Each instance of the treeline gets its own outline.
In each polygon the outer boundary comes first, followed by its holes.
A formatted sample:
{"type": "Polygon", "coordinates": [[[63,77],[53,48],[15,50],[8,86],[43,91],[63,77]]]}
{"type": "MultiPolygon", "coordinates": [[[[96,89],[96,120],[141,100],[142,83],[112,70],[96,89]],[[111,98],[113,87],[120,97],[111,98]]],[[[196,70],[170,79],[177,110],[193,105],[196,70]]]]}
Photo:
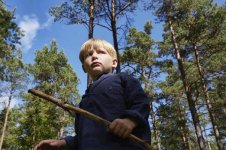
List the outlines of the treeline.
{"type": "MultiPolygon", "coordinates": [[[[210,0],[157,0],[149,1],[127,0],[111,0],[107,1],[97,0],[82,1],[78,0],[69,0],[60,5],[50,8],[50,14],[54,16],[56,21],[64,20],[70,24],[82,24],[88,27],[88,38],[92,38],[96,26],[100,26],[109,30],[112,34],[113,44],[119,55],[119,65],[116,72],[124,71],[139,79],[150,100],[150,123],[152,134],[151,144],[159,150],[164,149],[171,150],[178,149],[223,150],[226,146],[226,5],[219,6],[210,0]],[[153,28],[153,23],[149,21],[144,25],[143,31],[130,27],[132,16],[136,11],[140,5],[146,11],[155,16],[159,25],[163,25],[162,40],[155,41],[152,34],[153,28]]],[[[80,99],[77,87],[79,80],[73,69],[68,62],[63,50],[58,50],[57,41],[52,41],[51,45],[36,51],[34,64],[23,64],[22,59],[22,50],[16,46],[23,35],[14,21],[14,12],[7,10],[0,0],[0,22],[1,26],[0,35],[0,99],[1,105],[0,120],[1,134],[0,149],[31,149],[39,140],[50,138],[58,138],[67,134],[73,134],[73,115],[53,105],[27,93],[27,88],[35,88],[55,97],[62,99],[71,104],[77,105],[80,99]],[[19,106],[10,109],[11,99],[22,100],[19,106]]]]}

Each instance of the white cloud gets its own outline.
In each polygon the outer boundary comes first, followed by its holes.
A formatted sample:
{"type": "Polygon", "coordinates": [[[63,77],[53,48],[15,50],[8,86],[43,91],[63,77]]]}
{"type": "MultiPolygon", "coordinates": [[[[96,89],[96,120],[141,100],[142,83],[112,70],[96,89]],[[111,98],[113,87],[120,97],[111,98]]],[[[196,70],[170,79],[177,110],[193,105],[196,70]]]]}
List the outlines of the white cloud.
{"type": "Polygon", "coordinates": [[[19,26],[21,29],[24,35],[21,39],[21,48],[23,52],[27,52],[32,46],[33,41],[37,34],[37,30],[38,31],[40,27],[40,23],[38,21],[37,17],[33,15],[31,16],[23,16],[23,17],[22,21],[19,22],[19,26]]]}
{"type": "Polygon", "coordinates": [[[28,52],[32,47],[34,39],[36,38],[38,31],[38,30],[47,28],[48,27],[51,25],[53,19],[52,18],[48,16],[48,17],[47,21],[41,24],[38,19],[35,15],[27,15],[23,16],[21,21],[20,21],[18,25],[21,29],[24,35],[21,39],[21,45],[20,47],[24,53],[28,52]]]}

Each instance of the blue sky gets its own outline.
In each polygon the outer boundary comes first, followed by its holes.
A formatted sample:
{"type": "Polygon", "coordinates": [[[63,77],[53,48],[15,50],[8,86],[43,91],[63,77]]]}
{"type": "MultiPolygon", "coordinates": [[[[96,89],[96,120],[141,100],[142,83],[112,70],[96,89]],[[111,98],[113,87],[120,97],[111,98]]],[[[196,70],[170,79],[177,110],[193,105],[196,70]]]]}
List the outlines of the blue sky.
{"type": "MultiPolygon", "coordinates": [[[[79,83],[78,89],[81,95],[84,94],[86,87],[86,75],[83,71],[78,56],[80,48],[83,42],[87,40],[88,36],[87,29],[82,25],[67,25],[63,22],[53,22],[53,18],[48,14],[50,8],[59,4],[63,1],[61,0],[6,0],[4,1],[10,11],[11,10],[16,9],[15,14],[15,22],[21,27],[24,32],[24,36],[21,40],[22,44],[23,58],[24,63],[34,63],[35,51],[42,49],[46,44],[48,47],[53,39],[57,40],[59,50],[63,49],[68,59],[69,64],[73,67],[76,73],[80,80],[80,85],[79,83]]],[[[152,32],[153,38],[160,41],[162,29],[160,24],[155,23],[154,19],[150,12],[145,12],[140,8],[135,16],[133,14],[134,23],[131,25],[142,31],[144,23],[149,20],[153,21],[154,28],[152,32]]],[[[103,38],[112,43],[112,39],[111,32],[108,31],[99,27],[95,28],[94,37],[103,38]]],[[[226,1],[220,0],[217,1],[222,4],[226,1]]]]}

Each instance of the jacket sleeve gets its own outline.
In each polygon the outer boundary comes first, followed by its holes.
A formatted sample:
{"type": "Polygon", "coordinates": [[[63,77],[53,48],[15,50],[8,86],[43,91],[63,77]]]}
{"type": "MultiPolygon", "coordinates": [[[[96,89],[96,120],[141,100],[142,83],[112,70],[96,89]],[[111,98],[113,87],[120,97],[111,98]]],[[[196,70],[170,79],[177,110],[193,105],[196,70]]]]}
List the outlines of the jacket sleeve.
{"type": "Polygon", "coordinates": [[[148,118],[150,110],[149,100],[146,94],[141,86],[140,82],[136,79],[124,73],[121,73],[121,79],[122,85],[124,88],[124,98],[126,102],[127,108],[124,113],[123,118],[130,118],[134,119],[137,123],[138,126],[146,127],[149,126],[148,122],[148,118]]]}
{"type": "Polygon", "coordinates": [[[70,150],[77,150],[78,149],[78,145],[77,138],[76,136],[67,136],[63,138],[66,142],[67,144],[67,149],[70,150]]]}

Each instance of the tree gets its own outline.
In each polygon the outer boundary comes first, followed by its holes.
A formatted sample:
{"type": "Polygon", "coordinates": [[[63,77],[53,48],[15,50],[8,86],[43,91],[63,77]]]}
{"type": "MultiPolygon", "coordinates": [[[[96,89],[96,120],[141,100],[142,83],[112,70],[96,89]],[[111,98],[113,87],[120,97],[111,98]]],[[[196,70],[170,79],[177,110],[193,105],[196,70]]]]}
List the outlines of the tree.
{"type": "Polygon", "coordinates": [[[197,8],[197,14],[195,19],[191,19],[189,20],[195,20],[186,25],[190,26],[190,31],[195,31],[201,29],[198,35],[196,33],[192,33],[191,36],[188,37],[188,41],[193,45],[193,49],[195,58],[195,62],[197,66],[201,84],[202,90],[211,122],[213,127],[213,131],[216,139],[217,144],[219,149],[223,149],[223,144],[222,144],[218,126],[216,120],[216,115],[214,111],[213,112],[213,107],[210,96],[209,97],[208,85],[209,83],[207,82],[208,78],[206,70],[207,66],[204,66],[204,61],[206,60],[201,58],[200,54],[202,54],[204,50],[209,52],[211,55],[213,50],[206,48],[207,46],[206,45],[217,48],[219,43],[225,45],[225,43],[221,38],[226,36],[225,32],[223,31],[226,29],[224,25],[221,24],[226,21],[225,20],[225,10],[221,7],[214,6],[210,2],[210,8],[205,6],[205,10],[201,5],[197,8]],[[212,45],[212,40],[214,40],[214,45],[212,45]],[[216,18],[219,18],[219,21],[216,21],[216,18]],[[207,44],[210,42],[211,40],[211,44],[207,44]],[[198,17],[199,21],[195,21],[197,20],[198,17]],[[202,17],[202,16],[206,16],[207,17],[202,17]]]}
{"type": "Polygon", "coordinates": [[[179,120],[178,114],[174,112],[176,112],[176,108],[178,108],[178,106],[175,106],[175,102],[179,100],[173,100],[169,98],[170,99],[166,98],[166,103],[160,103],[160,105],[158,109],[157,114],[159,117],[159,122],[161,122],[161,124],[159,124],[159,128],[161,132],[161,139],[162,143],[166,149],[189,149],[189,147],[185,144],[188,144],[181,139],[187,136],[182,137],[182,133],[187,133],[182,131],[181,129],[183,121],[181,120],[179,120]],[[173,118],[175,119],[172,119],[173,118]]]}
{"type": "MultiPolygon", "coordinates": [[[[50,95],[61,99],[68,103],[76,105],[80,97],[77,90],[78,81],[79,81],[76,75],[71,66],[67,63],[67,59],[63,51],[58,52],[57,42],[53,41],[52,42],[49,49],[46,45],[43,49],[36,52],[35,63],[32,65],[30,65],[30,72],[33,77],[34,81],[34,88],[42,91],[50,95]]],[[[68,124],[72,124],[73,119],[70,115],[65,113],[62,109],[37,97],[35,97],[29,94],[26,94],[23,96],[24,102],[22,109],[24,113],[22,118],[18,121],[19,127],[18,125],[19,130],[18,139],[20,144],[24,149],[28,149],[33,147],[37,141],[44,139],[53,138],[57,138],[61,137],[65,133],[64,129],[66,128],[68,124]]]]}
{"type": "Polygon", "coordinates": [[[26,78],[26,71],[20,59],[14,58],[9,58],[6,64],[5,73],[7,74],[5,82],[2,85],[5,87],[2,87],[2,91],[6,92],[5,93],[4,95],[10,94],[8,96],[7,106],[5,108],[6,112],[4,118],[3,126],[1,129],[1,135],[0,144],[0,148],[2,147],[3,141],[5,134],[8,120],[10,109],[10,105],[13,98],[19,96],[20,92],[24,89],[24,85],[26,78]],[[7,92],[8,91],[10,92],[7,92]]]}
{"type": "Polygon", "coordinates": [[[17,27],[16,23],[13,22],[14,16],[13,12],[6,10],[4,6],[2,1],[0,1],[0,22],[1,26],[0,35],[0,47],[1,51],[0,56],[0,83],[1,91],[0,96],[8,97],[8,101],[6,102],[7,106],[4,108],[5,112],[5,114],[4,119],[2,123],[3,125],[1,128],[0,149],[2,148],[4,137],[5,139],[5,134],[7,127],[8,120],[11,102],[14,97],[18,96],[18,93],[23,89],[22,87],[24,78],[25,80],[25,75],[26,71],[24,71],[24,66],[18,55],[18,52],[21,52],[16,49],[16,44],[19,44],[19,40],[21,36],[21,32],[20,32],[18,27],[17,27]]]}
{"type": "MultiPolygon", "coordinates": [[[[183,21],[183,15],[186,15],[186,11],[190,8],[185,5],[188,2],[177,1],[179,2],[171,1],[164,1],[159,3],[160,4],[156,12],[156,14],[160,20],[164,20],[166,24],[165,28],[168,33],[166,32],[164,41],[167,42],[172,43],[173,47],[168,46],[168,51],[171,50],[170,52],[174,51],[173,57],[175,57],[177,61],[178,67],[178,71],[180,72],[180,76],[183,83],[184,89],[187,99],[193,120],[194,126],[196,130],[196,133],[200,149],[205,149],[205,142],[202,133],[201,129],[201,125],[198,114],[196,108],[195,102],[193,98],[192,88],[191,83],[188,79],[188,74],[186,71],[186,64],[185,66],[186,55],[183,55],[182,51],[180,46],[183,41],[177,37],[180,37],[181,33],[183,33],[183,30],[180,30],[180,22],[183,21]]],[[[188,4],[190,3],[189,1],[188,4]]]]}
{"type": "Polygon", "coordinates": [[[0,3],[0,22],[1,26],[0,35],[0,51],[1,49],[0,56],[0,80],[4,80],[6,74],[5,74],[4,70],[6,66],[5,67],[5,62],[12,56],[10,55],[16,54],[14,53],[18,51],[15,48],[17,43],[18,44],[19,44],[19,40],[22,35],[19,29],[19,28],[15,22],[13,22],[14,16],[14,11],[8,11],[4,6],[3,2],[1,0],[0,3]]]}
{"type": "Polygon", "coordinates": [[[162,73],[166,73],[167,75],[165,80],[161,81],[158,83],[159,91],[160,91],[157,97],[158,105],[157,111],[159,119],[158,121],[162,123],[158,126],[160,126],[161,136],[161,140],[163,141],[163,145],[165,148],[176,149],[184,149],[189,150],[196,147],[198,145],[194,144],[192,144],[190,139],[194,139],[194,138],[191,134],[191,130],[189,130],[189,125],[190,117],[188,114],[188,107],[186,101],[186,97],[184,94],[183,88],[183,84],[179,78],[177,70],[177,66],[170,61],[166,59],[161,60],[161,58],[158,63],[162,73]]]}
{"type": "Polygon", "coordinates": [[[11,108],[9,114],[7,126],[7,129],[5,134],[5,138],[3,144],[3,149],[22,149],[18,141],[18,137],[19,133],[18,131],[19,131],[17,127],[18,123],[18,120],[23,116],[23,112],[19,109],[21,107],[13,107],[15,108],[11,108]]]}
{"type": "Polygon", "coordinates": [[[151,109],[151,113],[152,121],[154,129],[154,132],[156,136],[156,140],[158,145],[158,148],[161,149],[161,145],[158,130],[156,126],[156,121],[154,113],[152,108],[153,98],[153,78],[154,78],[152,70],[155,56],[153,52],[151,52],[151,49],[154,44],[154,40],[150,37],[152,26],[151,22],[147,22],[144,27],[144,31],[137,31],[137,29],[133,28],[129,28],[129,33],[127,39],[127,45],[125,49],[122,54],[121,58],[123,67],[123,71],[124,70],[128,73],[139,79],[142,84],[143,84],[145,92],[146,92],[150,101],[151,109]]]}
{"type": "MultiPolygon", "coordinates": [[[[222,46],[226,44],[223,41],[225,34],[225,26],[221,24],[225,21],[224,16],[224,7],[219,7],[213,4],[213,2],[208,0],[193,1],[164,1],[163,3],[156,1],[160,4],[156,12],[159,19],[166,22],[164,38],[165,38],[165,43],[169,43],[172,41],[174,45],[174,54],[176,57],[184,86],[186,92],[186,86],[190,98],[195,102],[192,108],[201,109],[207,109],[213,126],[213,131],[215,135],[217,143],[219,149],[222,149],[219,133],[216,121],[216,116],[212,108],[213,108],[214,103],[210,101],[211,99],[209,93],[208,87],[212,86],[211,79],[212,74],[207,71],[209,67],[206,64],[206,62],[210,62],[211,55],[220,52],[215,49],[222,49],[221,45],[222,46]],[[202,106],[199,107],[200,101],[204,101],[207,107],[201,102],[202,106]],[[171,33],[171,40],[168,38],[171,33]],[[192,72],[193,75],[190,75],[189,72],[192,72]],[[167,33],[168,29],[171,32],[167,33]],[[166,7],[160,7],[164,5],[166,7]],[[193,66],[196,65],[196,68],[193,66]]],[[[173,53],[171,46],[162,45],[160,49],[166,56],[172,55],[173,53]]],[[[200,129],[195,130],[201,132],[201,123],[199,123],[200,129]]],[[[200,150],[202,145],[204,145],[204,142],[200,142],[200,150]]],[[[195,115],[193,119],[194,122],[195,115]]]]}

